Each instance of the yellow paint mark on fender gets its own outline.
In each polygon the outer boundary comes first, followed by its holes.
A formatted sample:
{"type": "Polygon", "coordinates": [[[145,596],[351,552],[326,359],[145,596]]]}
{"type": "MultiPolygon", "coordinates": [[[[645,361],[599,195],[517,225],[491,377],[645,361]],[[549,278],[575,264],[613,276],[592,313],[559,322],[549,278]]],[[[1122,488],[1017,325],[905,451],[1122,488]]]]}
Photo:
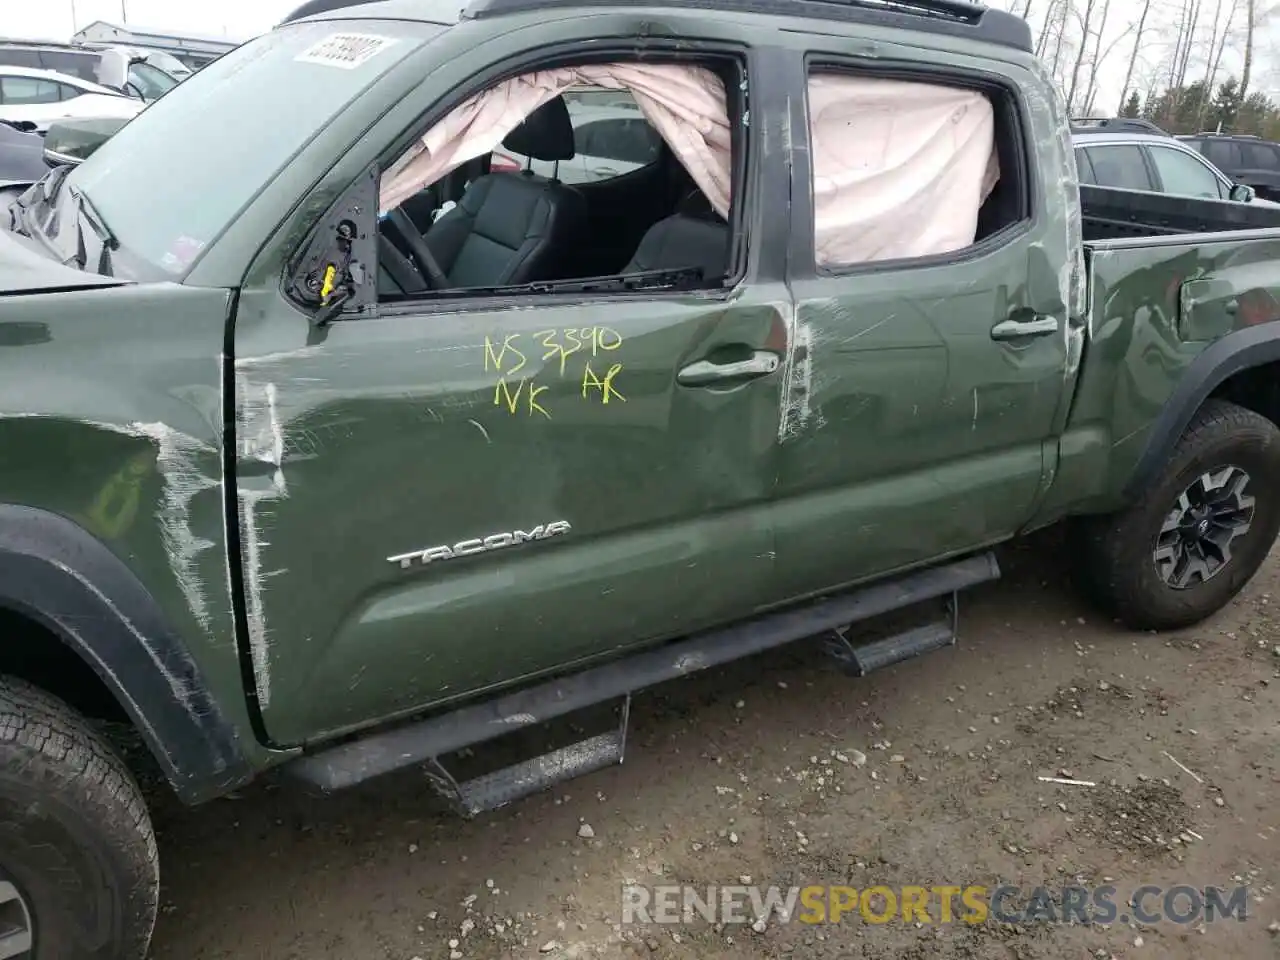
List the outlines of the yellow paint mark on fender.
{"type": "Polygon", "coordinates": [[[138,510],[142,486],[149,470],[154,462],[154,455],[148,451],[136,455],[108,479],[88,509],[84,518],[86,527],[103,539],[117,539],[126,533],[135,521],[138,510]]]}

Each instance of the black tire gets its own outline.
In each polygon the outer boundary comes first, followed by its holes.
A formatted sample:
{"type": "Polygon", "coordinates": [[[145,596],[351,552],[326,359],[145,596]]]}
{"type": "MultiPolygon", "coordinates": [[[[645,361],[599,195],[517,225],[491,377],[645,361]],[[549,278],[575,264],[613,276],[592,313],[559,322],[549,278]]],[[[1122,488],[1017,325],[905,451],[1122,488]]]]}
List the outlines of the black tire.
{"type": "Polygon", "coordinates": [[[1280,429],[1268,418],[1228,402],[1215,399],[1207,401],[1192,419],[1155,482],[1127,509],[1107,517],[1087,518],[1076,524],[1073,555],[1081,583],[1106,610],[1131,628],[1143,630],[1171,630],[1198,623],[1224,607],[1245,587],[1265,560],[1280,530],[1280,429]],[[1183,492],[1205,473],[1220,471],[1231,466],[1248,473],[1247,491],[1254,499],[1250,528],[1231,543],[1231,558],[1209,577],[1179,590],[1166,582],[1153,559],[1161,528],[1183,492]]]}
{"type": "Polygon", "coordinates": [[[152,826],[140,791],[124,764],[87,723],[62,702],[19,680],[0,676],[0,889],[9,902],[0,906],[0,923],[30,923],[33,947],[21,960],[144,960],[154,925],[158,899],[158,855],[152,826]]]}

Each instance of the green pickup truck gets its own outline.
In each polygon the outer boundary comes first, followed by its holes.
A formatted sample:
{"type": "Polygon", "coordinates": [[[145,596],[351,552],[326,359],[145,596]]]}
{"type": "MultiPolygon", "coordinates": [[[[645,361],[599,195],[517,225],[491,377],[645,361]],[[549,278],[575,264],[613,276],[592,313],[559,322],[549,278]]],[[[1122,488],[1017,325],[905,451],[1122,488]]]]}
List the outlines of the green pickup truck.
{"type": "Polygon", "coordinates": [[[289,21],[198,72],[75,165],[0,198],[0,958],[139,960],[156,916],[159,857],[142,794],[94,720],[131,722],[182,800],[195,804],[230,792],[271,768],[325,792],[413,766],[468,816],[622,759],[631,694],[650,685],[807,637],[853,676],[955,643],[958,593],[999,576],[993,546],[1063,521],[1083,580],[1107,611],[1140,631],[1194,624],[1229,603],[1261,566],[1280,528],[1280,224],[1259,207],[1078,187],[1067,116],[1019,18],[955,0],[473,0],[385,0],[289,21]],[[617,712],[589,739],[549,743],[513,765],[464,776],[466,748],[507,736],[551,738],[570,718],[617,712]],[[586,182],[561,183],[555,165],[574,158],[589,114],[593,156],[586,182]],[[498,146],[527,167],[490,162],[498,146]]]}

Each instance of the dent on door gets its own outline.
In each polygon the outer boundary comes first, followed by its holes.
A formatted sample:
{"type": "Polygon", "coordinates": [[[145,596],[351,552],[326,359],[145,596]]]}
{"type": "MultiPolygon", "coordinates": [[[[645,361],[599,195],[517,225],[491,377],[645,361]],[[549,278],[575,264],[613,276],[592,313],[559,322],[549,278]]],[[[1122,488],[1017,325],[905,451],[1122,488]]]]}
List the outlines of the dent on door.
{"type": "Polygon", "coordinates": [[[1025,276],[1025,245],[998,251],[981,264],[970,262],[939,270],[869,274],[854,279],[797,283],[798,315],[811,355],[804,382],[805,403],[797,409],[802,427],[783,439],[779,488],[779,590],[797,596],[924,561],[1000,538],[1026,519],[1042,479],[1042,443],[1049,435],[1063,386],[1065,319],[1038,317],[1019,275],[1025,276]],[[1018,335],[1004,340],[1008,320],[1020,326],[1018,335]],[[834,288],[836,296],[807,297],[834,288]]]}
{"type": "MultiPolygon", "coordinates": [[[[365,724],[644,642],[675,636],[751,610],[772,570],[772,531],[765,507],[775,482],[781,379],[743,348],[767,349],[789,310],[766,303],[725,304],[691,299],[468,313],[390,316],[331,325],[323,342],[307,346],[307,323],[290,310],[237,326],[238,487],[249,628],[260,700],[272,737],[289,743],[365,724]],[[676,371],[720,366],[721,377],[697,386],[676,383],[676,371]]],[[[255,317],[251,296],[241,317],[255,317]]]]}

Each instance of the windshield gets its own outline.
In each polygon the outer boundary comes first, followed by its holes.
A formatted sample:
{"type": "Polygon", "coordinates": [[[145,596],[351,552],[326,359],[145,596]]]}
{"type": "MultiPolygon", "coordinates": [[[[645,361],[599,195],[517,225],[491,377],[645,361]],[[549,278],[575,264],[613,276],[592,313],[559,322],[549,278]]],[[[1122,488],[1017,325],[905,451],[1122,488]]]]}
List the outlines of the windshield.
{"type": "Polygon", "coordinates": [[[159,98],[177,85],[177,80],[159,68],[144,62],[134,62],[129,66],[128,77],[129,83],[133,85],[146,100],[154,100],[159,98]]]}
{"type": "Polygon", "coordinates": [[[65,258],[76,253],[78,211],[72,193],[84,194],[120,244],[115,259],[115,273],[140,279],[184,276],[198,256],[307,143],[365,89],[443,27],[439,25],[398,21],[305,22],[277,29],[243,45],[188,78],[129,122],[69,175],[56,197],[57,210],[50,240],[65,258]]]}

